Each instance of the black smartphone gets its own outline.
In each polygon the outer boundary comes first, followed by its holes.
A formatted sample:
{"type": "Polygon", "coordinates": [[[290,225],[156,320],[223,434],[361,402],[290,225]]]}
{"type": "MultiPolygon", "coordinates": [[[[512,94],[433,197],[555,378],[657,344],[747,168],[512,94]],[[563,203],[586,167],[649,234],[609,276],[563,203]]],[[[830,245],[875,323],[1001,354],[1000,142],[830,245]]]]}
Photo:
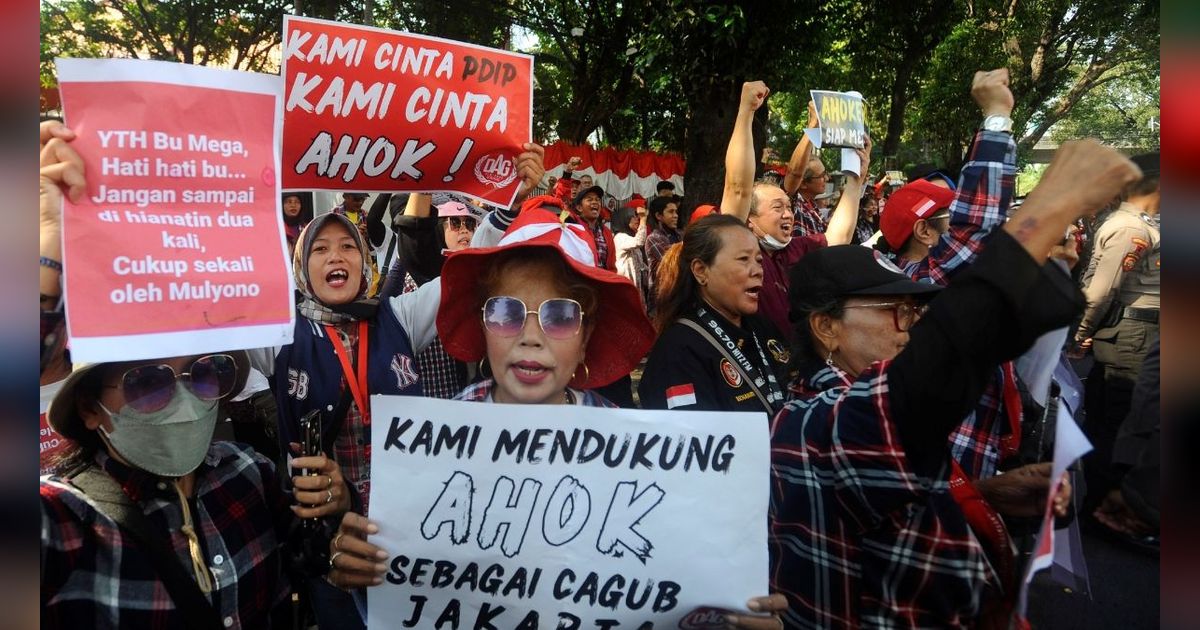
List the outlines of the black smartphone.
{"type": "MultiPolygon", "coordinates": [[[[307,457],[321,454],[321,423],[319,410],[312,410],[303,416],[299,421],[301,437],[301,456],[307,457]]],[[[301,469],[301,475],[310,476],[319,474],[316,469],[301,469]]]]}

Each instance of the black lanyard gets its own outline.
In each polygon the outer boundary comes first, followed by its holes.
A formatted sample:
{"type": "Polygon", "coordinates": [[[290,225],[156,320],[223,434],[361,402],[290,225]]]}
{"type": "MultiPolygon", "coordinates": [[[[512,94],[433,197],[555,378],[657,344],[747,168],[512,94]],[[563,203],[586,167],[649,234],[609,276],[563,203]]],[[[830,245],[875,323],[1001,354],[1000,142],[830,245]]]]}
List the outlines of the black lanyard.
{"type": "Polygon", "coordinates": [[[781,408],[784,398],[782,390],[759,342],[756,333],[748,331],[762,363],[760,367],[754,366],[706,307],[700,306],[695,314],[697,320],[734,359],[748,381],[758,388],[766,388],[765,401],[774,412],[781,408]]]}

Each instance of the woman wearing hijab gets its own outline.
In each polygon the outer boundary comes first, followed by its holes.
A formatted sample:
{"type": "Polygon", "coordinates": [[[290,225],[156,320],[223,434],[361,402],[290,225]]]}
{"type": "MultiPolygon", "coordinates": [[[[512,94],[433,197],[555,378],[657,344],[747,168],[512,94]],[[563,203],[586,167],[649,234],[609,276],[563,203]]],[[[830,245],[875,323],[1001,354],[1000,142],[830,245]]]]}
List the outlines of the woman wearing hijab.
{"type": "Polygon", "coordinates": [[[293,253],[301,231],[312,219],[313,214],[311,200],[311,195],[306,204],[305,196],[298,192],[285,192],[281,197],[281,205],[285,234],[289,249],[289,253],[293,253]]]}
{"type": "MultiPolygon", "coordinates": [[[[595,249],[583,226],[560,223],[555,214],[540,208],[523,209],[496,247],[469,249],[448,257],[443,271],[444,287],[438,322],[447,351],[462,361],[486,360],[493,376],[467,388],[457,400],[519,404],[577,405],[600,407],[616,406],[593,390],[631,372],[653,341],[653,329],[641,308],[636,288],[623,276],[595,267],[595,249]],[[603,322],[610,336],[592,335],[598,320],[603,322]]],[[[343,587],[375,585],[383,574],[372,560],[384,552],[364,539],[378,527],[355,514],[348,514],[330,550],[337,555],[329,579],[343,587]]],[[[778,617],[726,615],[726,621],[736,628],[774,630],[779,627],[778,617]]],[[[785,601],[781,595],[756,598],[748,605],[755,611],[776,612],[785,601]]]]}

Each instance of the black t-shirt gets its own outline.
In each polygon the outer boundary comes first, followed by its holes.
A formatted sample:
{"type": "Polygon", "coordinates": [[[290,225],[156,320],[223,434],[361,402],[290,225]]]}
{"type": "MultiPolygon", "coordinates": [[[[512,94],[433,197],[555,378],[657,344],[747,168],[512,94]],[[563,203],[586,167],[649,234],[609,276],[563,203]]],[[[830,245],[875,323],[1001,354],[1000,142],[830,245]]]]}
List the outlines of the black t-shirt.
{"type": "MultiPolygon", "coordinates": [[[[641,406],[646,409],[677,409],[727,411],[767,411],[743,374],[700,332],[677,321],[664,331],[650,352],[638,389],[641,406]]],[[[749,360],[762,372],[764,366],[751,334],[756,335],[770,369],[780,384],[787,384],[786,373],[790,350],[784,338],[769,320],[753,316],[743,318],[740,328],[714,313],[716,319],[749,360]]],[[[765,395],[767,388],[759,388],[765,395]]]]}

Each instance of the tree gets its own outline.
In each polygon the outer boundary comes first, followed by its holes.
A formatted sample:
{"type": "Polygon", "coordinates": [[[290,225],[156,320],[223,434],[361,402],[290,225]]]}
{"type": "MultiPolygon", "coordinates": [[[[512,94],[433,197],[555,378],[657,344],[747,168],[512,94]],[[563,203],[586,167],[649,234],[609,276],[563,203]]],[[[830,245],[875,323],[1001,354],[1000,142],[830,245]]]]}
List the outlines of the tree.
{"type": "Polygon", "coordinates": [[[639,85],[635,77],[638,48],[634,43],[636,33],[650,17],[651,5],[639,2],[625,3],[590,1],[586,5],[568,0],[539,1],[519,0],[512,5],[512,17],[515,23],[538,34],[539,38],[535,76],[539,89],[536,100],[541,102],[535,113],[554,121],[552,135],[572,143],[582,143],[622,108],[639,85]],[[546,95],[554,95],[554,100],[545,102],[546,95]]]}
{"type": "Polygon", "coordinates": [[[473,0],[381,0],[374,9],[375,23],[380,26],[409,32],[436,36],[485,46],[503,48],[508,46],[512,20],[506,4],[502,2],[480,2],[473,0]]]}
{"type": "MultiPolygon", "coordinates": [[[[687,196],[693,203],[717,203],[722,197],[724,155],[735,117],[742,83],[749,80],[762,80],[775,91],[793,85],[806,85],[807,72],[821,56],[816,26],[822,17],[818,2],[714,4],[697,0],[669,0],[660,4],[644,33],[645,50],[654,55],[655,62],[679,77],[682,115],[688,119],[684,150],[687,167],[687,196]]],[[[757,151],[765,146],[769,106],[757,110],[754,134],[757,151]]]]}
{"type": "Polygon", "coordinates": [[[41,74],[44,85],[54,85],[53,58],[65,55],[110,56],[164,60],[200,65],[223,64],[236,69],[258,71],[274,71],[276,62],[269,54],[280,42],[282,16],[288,4],[280,0],[193,0],[186,2],[145,2],[141,0],[48,0],[41,3],[41,74]]]}
{"type": "Polygon", "coordinates": [[[850,83],[863,93],[869,104],[877,104],[875,117],[884,120],[884,131],[880,151],[885,156],[896,155],[905,127],[906,109],[919,90],[919,82],[930,56],[961,18],[961,11],[954,0],[918,0],[902,3],[866,3],[855,0],[846,3],[832,14],[831,23],[845,40],[848,67],[854,70],[850,83]]]}
{"type": "Polygon", "coordinates": [[[953,167],[961,163],[962,151],[977,123],[977,115],[966,96],[973,70],[1005,66],[1010,69],[1015,100],[1014,128],[1022,154],[1032,148],[1054,125],[1067,119],[1085,96],[1108,83],[1148,72],[1158,76],[1159,34],[1159,4],[1148,0],[1114,3],[1097,0],[965,0],[965,17],[936,49],[912,120],[923,147],[941,156],[944,163],[953,167]]]}

